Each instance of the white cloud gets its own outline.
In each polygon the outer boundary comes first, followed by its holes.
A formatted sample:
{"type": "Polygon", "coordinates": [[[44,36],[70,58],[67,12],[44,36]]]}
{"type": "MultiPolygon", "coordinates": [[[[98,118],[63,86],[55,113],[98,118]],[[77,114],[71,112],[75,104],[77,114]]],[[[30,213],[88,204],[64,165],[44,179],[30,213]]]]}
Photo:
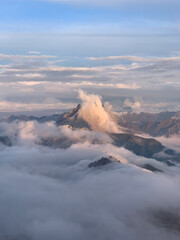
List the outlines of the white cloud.
{"type": "Polygon", "coordinates": [[[124,101],[124,105],[127,107],[130,107],[131,108],[133,112],[137,112],[138,113],[142,112],[142,108],[141,103],[137,101],[133,102],[129,99],[127,99],[124,101]]]}
{"type": "Polygon", "coordinates": [[[45,76],[45,75],[38,73],[28,73],[26,74],[15,74],[16,77],[23,78],[27,78],[31,79],[36,78],[44,78],[45,76]]]}
{"type": "Polygon", "coordinates": [[[133,62],[153,62],[170,61],[180,61],[180,56],[164,57],[147,57],[131,56],[109,56],[105,57],[88,57],[89,60],[96,61],[113,60],[125,60],[133,62]]]}
{"type": "Polygon", "coordinates": [[[112,60],[126,60],[136,62],[144,62],[149,61],[149,59],[144,57],[132,56],[108,56],[106,57],[89,57],[88,59],[93,61],[97,61],[112,60]]]}
{"type": "Polygon", "coordinates": [[[52,58],[56,58],[56,56],[48,55],[20,55],[4,54],[0,53],[0,60],[5,60],[16,61],[24,59],[31,59],[29,60],[34,59],[45,59],[52,58]]]}
{"type": "Polygon", "coordinates": [[[14,134],[19,138],[21,144],[11,147],[0,147],[0,189],[1,193],[0,198],[0,224],[1,228],[0,237],[4,239],[20,239],[45,240],[51,238],[55,240],[64,239],[68,240],[75,239],[94,239],[102,240],[115,239],[144,240],[145,235],[147,239],[162,240],[179,240],[179,231],[176,224],[172,224],[168,220],[168,215],[172,219],[177,219],[180,213],[179,172],[179,166],[170,169],[165,165],[154,160],[139,157],[122,148],[113,147],[103,135],[87,131],[73,131],[67,128],[56,128],[52,123],[46,124],[31,123],[9,124],[0,125],[0,131],[4,127],[10,136],[14,134]],[[85,136],[88,141],[81,143],[76,143],[66,150],[49,148],[36,145],[35,141],[39,136],[68,137],[77,140],[85,136]],[[88,168],[88,164],[105,156],[110,155],[115,157],[123,163],[116,162],[97,169],[88,168]],[[147,162],[164,169],[164,174],[156,174],[144,170],[136,166],[147,162]],[[104,139],[103,144],[90,144],[93,138],[104,139]],[[161,221],[164,212],[168,223],[161,221]]]}
{"type": "Polygon", "coordinates": [[[20,81],[16,83],[18,84],[28,86],[30,86],[42,84],[46,83],[48,82],[40,81],[41,82],[35,81],[20,81]]]}
{"type": "Polygon", "coordinates": [[[32,54],[42,54],[38,51],[30,51],[27,53],[32,54]]]}
{"type": "Polygon", "coordinates": [[[79,96],[82,101],[81,107],[79,111],[79,117],[85,120],[93,130],[96,130],[102,132],[118,132],[118,127],[115,121],[116,120],[113,120],[111,113],[109,109],[106,109],[106,105],[103,107],[101,100],[101,97],[97,95],[89,95],[82,91],[79,91],[79,96]]]}
{"type": "MultiPolygon", "coordinates": [[[[74,101],[74,106],[79,102],[77,95],[78,88],[87,92],[91,92],[103,96],[104,101],[109,101],[115,109],[122,110],[123,104],[126,98],[131,100],[132,103],[139,102],[133,106],[134,111],[151,111],[151,112],[179,110],[179,90],[180,86],[179,82],[180,60],[179,56],[165,57],[150,57],[128,56],[114,56],[98,58],[93,58],[94,61],[86,59],[88,66],[91,61],[92,67],[85,66],[83,67],[59,66],[53,56],[49,62],[48,56],[43,58],[44,55],[35,56],[31,59],[32,56],[27,55],[27,60],[25,55],[7,55],[1,54],[2,59],[12,59],[10,64],[0,65],[1,105],[1,109],[4,110],[4,106],[9,102],[9,109],[20,109],[21,107],[14,108],[15,105],[11,106],[12,102],[22,104],[22,109],[32,109],[33,106],[38,110],[38,105],[42,103],[44,105],[43,109],[51,109],[55,107],[55,102],[45,104],[47,98],[54,99],[63,103],[61,108],[64,108],[66,103],[70,104],[74,101]],[[28,101],[33,102],[37,105],[28,106],[28,101]],[[128,63],[124,63],[123,60],[128,60],[128,63]],[[102,61],[106,61],[105,65],[102,61]]],[[[61,107],[59,104],[56,109],[61,107]]],[[[78,62],[83,59],[77,59],[78,62]]]]}

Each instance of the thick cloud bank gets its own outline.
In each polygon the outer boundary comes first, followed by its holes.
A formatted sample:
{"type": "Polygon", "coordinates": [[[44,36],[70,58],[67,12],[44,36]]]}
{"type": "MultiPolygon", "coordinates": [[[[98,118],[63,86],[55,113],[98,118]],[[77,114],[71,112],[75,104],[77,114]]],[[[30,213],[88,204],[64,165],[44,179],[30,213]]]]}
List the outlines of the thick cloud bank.
{"type": "Polygon", "coordinates": [[[79,91],[79,96],[82,101],[82,105],[79,113],[79,117],[85,120],[90,126],[93,130],[96,130],[102,132],[117,132],[118,130],[118,128],[115,122],[112,118],[110,110],[108,105],[104,105],[103,107],[101,100],[101,97],[97,95],[89,95],[82,91],[79,91]]]}
{"type": "Polygon", "coordinates": [[[178,240],[180,236],[180,193],[179,189],[180,171],[179,166],[169,167],[152,159],[147,159],[139,157],[124,149],[113,146],[107,136],[102,134],[83,130],[75,131],[65,127],[56,127],[53,123],[39,124],[35,122],[22,123],[0,124],[0,134],[6,134],[14,141],[12,147],[0,146],[0,239],[17,240],[47,240],[51,239],[56,240],[76,240],[84,239],[107,240],[111,239],[116,240],[142,240],[146,239],[161,240],[178,240]],[[37,144],[42,136],[46,137],[63,138],[75,139],[76,143],[65,149],[44,147],[37,144]],[[111,164],[89,169],[88,165],[104,156],[111,156],[118,160],[111,164]],[[149,163],[161,169],[164,173],[153,173],[138,167],[145,163],[149,163]]]}

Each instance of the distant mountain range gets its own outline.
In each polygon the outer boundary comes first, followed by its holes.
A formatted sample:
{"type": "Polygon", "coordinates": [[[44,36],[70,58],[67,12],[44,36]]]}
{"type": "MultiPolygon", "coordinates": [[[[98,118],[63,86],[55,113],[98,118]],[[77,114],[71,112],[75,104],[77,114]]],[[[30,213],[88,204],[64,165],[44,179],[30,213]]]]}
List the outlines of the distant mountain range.
{"type": "MultiPolygon", "coordinates": [[[[180,155],[174,152],[173,150],[165,148],[161,143],[156,140],[152,138],[145,138],[134,135],[137,133],[147,133],[153,136],[164,136],[168,137],[172,135],[180,133],[180,112],[163,112],[156,114],[142,113],[138,114],[134,113],[130,114],[131,113],[124,114],[116,118],[118,125],[126,129],[124,133],[106,133],[112,140],[112,144],[119,147],[123,147],[134,153],[134,154],[148,158],[153,158],[159,161],[166,161],[168,165],[169,160],[176,161],[180,161],[180,155]],[[163,155],[161,154],[157,154],[163,151],[163,155]]],[[[13,115],[8,118],[3,119],[2,121],[10,123],[16,121],[30,121],[35,120],[41,123],[51,121],[55,121],[58,126],[64,125],[69,127],[73,129],[85,129],[92,130],[88,123],[86,121],[79,117],[79,111],[82,105],[78,105],[75,109],[66,113],[62,114],[56,114],[49,116],[38,117],[30,116],[22,116],[24,115],[16,116],[13,115]]],[[[50,147],[59,148],[66,148],[77,142],[78,140],[67,139],[61,136],[58,138],[42,138],[39,144],[50,147]]],[[[0,142],[5,145],[11,146],[11,143],[7,136],[0,136],[0,142]]]]}
{"type": "MultiPolygon", "coordinates": [[[[131,113],[123,114],[117,117],[116,115],[116,117],[118,125],[126,129],[127,132],[134,134],[142,134],[144,133],[154,137],[161,136],[169,137],[173,135],[180,135],[180,112],[163,112],[154,114],[148,113],[143,113],[143,112],[139,114],[135,113],[131,113]]],[[[76,108],[69,112],[64,114],[58,118],[56,120],[57,125],[68,125],[74,128],[84,128],[91,129],[87,122],[86,122],[82,119],[78,117],[78,112],[80,108],[80,103],[76,108]]]]}
{"type": "Polygon", "coordinates": [[[138,133],[142,134],[145,133],[150,135],[154,137],[161,136],[169,137],[173,135],[180,135],[180,112],[164,112],[153,114],[147,113],[143,113],[143,112],[139,114],[135,113],[129,113],[122,115],[118,118],[118,124],[121,126],[130,130],[134,133],[138,133]]]}
{"type": "Polygon", "coordinates": [[[19,115],[11,115],[10,117],[2,118],[0,121],[0,122],[4,122],[11,123],[15,121],[36,121],[42,123],[50,121],[55,121],[60,118],[62,114],[52,114],[54,115],[47,116],[37,117],[33,116],[19,115]]]}
{"type": "MultiPolygon", "coordinates": [[[[180,112],[163,112],[154,114],[148,113],[143,113],[136,114],[138,113],[133,113],[121,114],[116,117],[118,125],[126,129],[130,132],[134,134],[142,134],[144,133],[154,137],[162,136],[169,137],[173,135],[180,135],[180,112]]],[[[69,112],[62,114],[55,114],[48,116],[37,117],[33,116],[17,115],[12,115],[9,117],[2,119],[1,118],[1,122],[6,122],[10,123],[16,121],[32,121],[34,120],[42,123],[50,121],[55,121],[58,126],[63,125],[68,125],[74,128],[82,128],[91,129],[87,122],[82,119],[78,117],[78,112],[81,106],[80,103],[76,108],[69,112]]]]}

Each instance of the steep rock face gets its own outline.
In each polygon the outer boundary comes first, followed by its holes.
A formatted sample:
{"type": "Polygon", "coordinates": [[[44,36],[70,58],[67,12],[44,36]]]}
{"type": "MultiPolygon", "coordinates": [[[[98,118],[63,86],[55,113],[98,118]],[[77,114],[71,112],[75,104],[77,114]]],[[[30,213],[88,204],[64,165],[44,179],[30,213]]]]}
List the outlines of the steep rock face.
{"type": "Polygon", "coordinates": [[[65,149],[70,147],[71,145],[76,143],[76,141],[68,138],[62,137],[58,138],[54,138],[50,137],[48,138],[41,138],[39,142],[37,142],[37,144],[49,147],[58,148],[60,148],[65,149]]]}
{"type": "Polygon", "coordinates": [[[114,145],[121,147],[123,147],[131,151],[137,155],[139,156],[143,156],[149,158],[153,157],[154,154],[162,151],[163,149],[164,151],[164,147],[161,143],[154,139],[148,139],[137,136],[130,134],[117,134],[111,133],[110,136],[114,141],[114,145]]]}
{"type": "Polygon", "coordinates": [[[129,113],[120,117],[118,121],[118,124],[123,127],[127,128],[131,130],[135,133],[145,133],[155,137],[158,136],[164,136],[169,137],[173,135],[179,135],[180,133],[180,123],[179,112],[164,112],[155,114],[143,113],[137,114],[135,113],[131,114],[129,113]]]}
{"type": "Polygon", "coordinates": [[[98,160],[95,161],[89,164],[88,167],[91,168],[93,167],[94,168],[102,167],[108,165],[112,163],[116,163],[115,162],[120,164],[121,162],[114,157],[113,156],[109,156],[107,157],[103,157],[98,160]]]}
{"type": "Polygon", "coordinates": [[[150,164],[145,164],[141,167],[152,172],[156,172],[163,173],[163,171],[157,168],[150,164]]]}
{"type": "Polygon", "coordinates": [[[64,114],[58,119],[57,118],[56,123],[58,126],[63,125],[68,125],[74,128],[84,128],[91,129],[87,122],[86,123],[83,119],[79,118],[78,113],[78,112],[81,107],[80,103],[76,108],[69,112],[64,114]]]}
{"type": "Polygon", "coordinates": [[[112,162],[109,158],[103,157],[102,158],[89,164],[88,167],[90,168],[95,167],[99,167],[104,166],[108,164],[112,163],[112,162]]]}

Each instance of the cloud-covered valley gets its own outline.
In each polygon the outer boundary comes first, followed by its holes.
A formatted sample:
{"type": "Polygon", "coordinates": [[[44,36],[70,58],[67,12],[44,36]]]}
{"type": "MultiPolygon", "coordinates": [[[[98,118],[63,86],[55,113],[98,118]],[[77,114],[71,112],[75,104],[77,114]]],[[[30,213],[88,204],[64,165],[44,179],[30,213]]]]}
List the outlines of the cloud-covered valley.
{"type": "Polygon", "coordinates": [[[5,117],[0,123],[0,187],[0,240],[39,240],[52,238],[53,240],[88,239],[108,240],[113,239],[136,240],[153,239],[178,240],[180,235],[180,212],[179,175],[180,171],[179,162],[173,163],[168,161],[172,154],[180,152],[179,137],[175,136],[169,138],[159,137],[155,140],[150,140],[140,137],[126,134],[118,135],[124,131],[130,131],[117,124],[116,117],[123,115],[112,111],[132,111],[138,113],[142,111],[154,112],[165,110],[179,110],[179,57],[169,58],[154,58],[122,57],[99,59],[85,59],[90,66],[77,67],[73,66],[65,66],[53,56],[42,55],[38,56],[30,54],[26,56],[6,55],[1,55],[0,88],[1,86],[0,110],[3,117],[9,112],[39,115],[67,111],[81,102],[81,106],[62,116],[57,114],[60,120],[55,122],[25,121],[21,115],[20,120],[6,121],[5,117]],[[148,151],[164,151],[154,155],[146,155],[143,151],[149,140],[155,148],[148,146],[148,151]],[[120,144],[118,136],[129,142],[120,144]],[[69,119],[62,124],[65,117],[69,119]],[[142,152],[135,151],[140,147],[142,152]],[[171,155],[165,153],[166,148],[171,155]],[[166,156],[166,162],[161,161],[166,156]],[[86,94],[84,90],[88,92],[93,94],[86,94]]]}
{"type": "Polygon", "coordinates": [[[121,239],[144,239],[144,235],[148,239],[179,239],[180,232],[179,225],[180,218],[179,165],[175,167],[169,167],[155,160],[139,157],[125,149],[113,146],[108,137],[95,132],[85,131],[74,131],[63,127],[59,129],[52,124],[22,123],[18,126],[1,126],[1,133],[3,127],[13,136],[13,130],[18,128],[18,142],[11,147],[1,146],[0,155],[0,189],[1,193],[0,200],[0,224],[1,228],[0,239],[47,239],[51,238],[55,239],[121,239]],[[43,134],[55,137],[64,135],[70,139],[76,138],[77,142],[66,149],[52,148],[37,145],[38,137],[43,134]],[[116,161],[111,164],[94,168],[87,167],[92,162],[106,156],[114,156],[116,161]],[[149,163],[159,168],[163,169],[164,173],[153,173],[138,167],[143,163],[149,163]],[[82,139],[86,135],[86,140],[78,143],[77,139],[82,139]],[[93,139],[100,140],[92,144],[93,139]]]}
{"type": "MultiPolygon", "coordinates": [[[[81,91],[80,95],[82,102],[81,107],[63,115],[61,122],[65,118],[78,121],[78,117],[87,123],[91,129],[85,128],[73,128],[68,125],[58,125],[58,121],[41,123],[36,121],[28,121],[18,120],[11,122],[0,122],[0,139],[7,135],[10,140],[10,144],[2,141],[0,148],[0,239],[39,240],[52,238],[53,240],[60,239],[66,240],[75,239],[115,239],[134,240],[153,239],[178,240],[180,235],[180,205],[179,180],[180,166],[178,161],[174,164],[168,165],[162,161],[158,161],[154,158],[139,156],[121,146],[114,145],[111,136],[107,133],[113,130],[117,133],[122,131],[111,117],[111,108],[102,104],[100,97],[95,95],[88,95],[81,91]],[[53,139],[54,143],[57,139],[63,144],[57,145],[46,144],[42,139],[53,139]]],[[[180,152],[180,146],[175,137],[167,139],[159,138],[167,148],[175,149],[175,151],[180,152]],[[172,141],[176,142],[175,146],[172,141]]]]}

